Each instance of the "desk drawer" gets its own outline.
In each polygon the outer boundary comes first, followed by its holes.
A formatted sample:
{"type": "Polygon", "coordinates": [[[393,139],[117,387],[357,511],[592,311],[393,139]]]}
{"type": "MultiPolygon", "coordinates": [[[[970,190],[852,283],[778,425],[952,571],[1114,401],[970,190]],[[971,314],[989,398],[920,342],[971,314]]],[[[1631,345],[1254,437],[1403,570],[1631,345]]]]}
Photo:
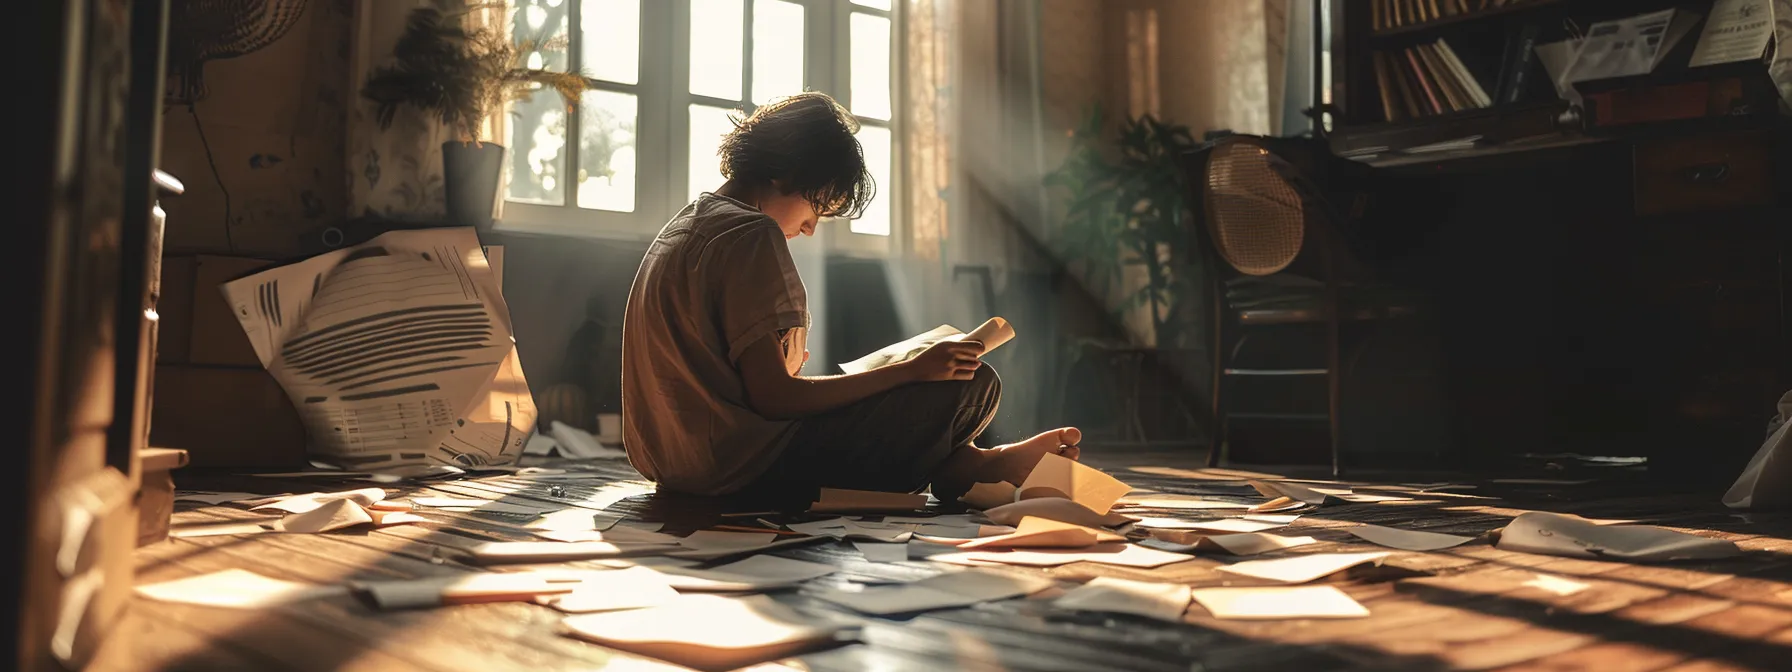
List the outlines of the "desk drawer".
{"type": "Polygon", "coordinates": [[[1747,131],[1725,134],[1680,137],[1641,142],[1636,146],[1634,157],[1635,187],[1635,207],[1638,215],[1649,216],[1750,207],[1768,204],[1773,201],[1772,133],[1765,131],[1747,131]]]}

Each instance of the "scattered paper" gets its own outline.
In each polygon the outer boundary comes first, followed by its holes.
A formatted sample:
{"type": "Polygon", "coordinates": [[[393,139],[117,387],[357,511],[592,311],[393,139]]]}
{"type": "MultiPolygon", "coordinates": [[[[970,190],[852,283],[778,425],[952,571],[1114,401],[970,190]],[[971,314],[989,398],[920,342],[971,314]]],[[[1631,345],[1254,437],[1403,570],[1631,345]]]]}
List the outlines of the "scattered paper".
{"type": "Polygon", "coordinates": [[[665,555],[678,558],[705,560],[713,560],[746,553],[764,551],[783,547],[813,543],[817,537],[786,537],[757,546],[736,546],[728,541],[709,548],[688,548],[666,552],[665,555]]]}
{"type": "Polygon", "coordinates": [[[1062,550],[963,551],[930,555],[928,559],[948,563],[975,566],[994,564],[1045,567],[1082,562],[1149,569],[1191,560],[1188,555],[1122,543],[1107,543],[1084,549],[1062,550]]]}
{"type": "Polygon", "coordinates": [[[836,569],[827,565],[767,555],[756,555],[738,561],[707,569],[665,567],[657,569],[669,585],[681,591],[710,592],[733,592],[762,591],[785,587],[834,573],[836,569]]]}
{"type": "Polygon", "coordinates": [[[901,562],[908,560],[907,550],[909,545],[905,543],[886,543],[854,541],[853,546],[863,554],[867,561],[878,563],[901,562]]]}
{"type": "Polygon", "coordinates": [[[564,506],[542,505],[518,502],[502,502],[478,499],[447,497],[421,497],[408,500],[415,506],[455,510],[475,510],[483,512],[530,514],[539,514],[563,510],[564,506]]]}
{"type": "Polygon", "coordinates": [[[372,520],[372,524],[378,527],[386,527],[401,524],[426,523],[433,522],[426,518],[406,511],[383,510],[377,509],[367,509],[366,511],[372,520]]]}
{"type": "Polygon", "coordinates": [[[1054,453],[1046,453],[1019,488],[1018,499],[1022,500],[1043,497],[1057,497],[1071,500],[1098,514],[1107,514],[1116,502],[1131,490],[1130,486],[1101,471],[1054,453]]]}
{"type": "Polygon", "coordinates": [[[914,532],[915,536],[921,538],[950,540],[955,545],[967,540],[1011,534],[1017,531],[1017,528],[1005,525],[925,525],[917,526],[914,532]]]}
{"type": "Polygon", "coordinates": [[[1297,510],[1308,508],[1314,506],[1290,497],[1278,497],[1249,508],[1248,511],[1261,513],[1297,510]]]}
{"type": "Polygon", "coordinates": [[[1191,543],[1176,543],[1170,540],[1153,539],[1140,542],[1145,546],[1160,550],[1184,553],[1203,551],[1216,552],[1239,556],[1253,555],[1316,543],[1315,539],[1309,536],[1291,537],[1261,533],[1243,533],[1200,537],[1191,543]]]}
{"type": "Polygon", "coordinates": [[[1537,588],[1558,596],[1569,596],[1588,589],[1591,585],[1556,576],[1543,574],[1539,574],[1522,585],[1537,588]]]}
{"type": "Polygon", "coordinates": [[[815,536],[827,536],[842,540],[855,539],[889,543],[906,542],[913,533],[907,526],[890,525],[853,521],[842,518],[828,520],[788,524],[784,526],[792,531],[815,536]]]}
{"type": "Polygon", "coordinates": [[[1248,561],[1215,568],[1222,572],[1291,584],[1304,583],[1359,565],[1372,562],[1378,564],[1391,554],[1386,552],[1369,552],[1365,553],[1322,553],[1275,559],[1248,561]]]}
{"type": "Polygon", "coordinates": [[[549,435],[537,429],[527,440],[522,451],[524,455],[549,456],[553,454],[558,447],[558,443],[549,435]]]}
{"type": "Polygon", "coordinates": [[[571,543],[548,541],[544,542],[486,542],[473,545],[468,550],[472,560],[480,564],[509,564],[555,562],[669,553],[676,546],[668,544],[621,544],[599,541],[571,543]]]}
{"type": "Polygon", "coordinates": [[[1375,544],[1392,548],[1411,551],[1434,551],[1454,547],[1474,540],[1469,537],[1421,531],[1414,531],[1367,524],[1345,530],[1358,537],[1375,544]]]}
{"type": "Polygon", "coordinates": [[[273,579],[244,569],[229,569],[216,572],[153,584],[136,586],[135,591],[139,596],[160,601],[209,606],[248,609],[267,608],[346,593],[347,589],[342,586],[324,586],[273,579]]]}
{"type": "Polygon", "coordinates": [[[536,596],[536,601],[566,613],[587,613],[645,608],[662,605],[677,599],[679,595],[659,572],[643,567],[630,568],[592,573],[567,593],[536,596]]]}
{"type": "Polygon", "coordinates": [[[1156,494],[1157,495],[1131,496],[1122,499],[1120,503],[1130,507],[1147,508],[1197,510],[1208,509],[1243,509],[1253,506],[1247,503],[1215,499],[1194,495],[1156,494]]]}
{"type": "Polygon", "coordinates": [[[1053,580],[1041,577],[988,571],[968,570],[957,572],[948,572],[908,584],[869,588],[856,592],[832,590],[815,594],[817,598],[863,613],[877,615],[902,614],[967,606],[983,602],[1019,597],[1037,592],[1053,585],[1053,580]]]}
{"type": "Polygon", "coordinates": [[[923,508],[927,505],[927,495],[919,494],[865,491],[829,488],[821,488],[818,501],[814,502],[808,510],[816,512],[859,511],[908,511],[923,508]]]}
{"type": "MultiPolygon", "coordinates": [[[[1316,506],[1329,503],[1333,496],[1306,486],[1290,482],[1276,481],[1250,480],[1249,484],[1265,497],[1273,499],[1285,497],[1302,503],[1316,506]]],[[[1349,494],[1348,490],[1336,491],[1349,494]]]]}
{"type": "Polygon", "coordinates": [[[654,544],[677,545],[683,540],[679,537],[649,530],[618,526],[607,530],[544,530],[535,532],[536,536],[554,541],[573,543],[598,541],[625,544],[654,544]]]}
{"type": "Polygon", "coordinates": [[[607,447],[601,444],[595,435],[557,420],[550,423],[550,434],[555,442],[557,449],[567,457],[575,459],[606,459],[627,458],[627,453],[622,450],[607,447]]]}
{"type": "Polygon", "coordinates": [[[1131,517],[1115,513],[1099,514],[1071,500],[1055,498],[1040,498],[1020,501],[988,509],[985,514],[991,522],[1006,525],[1017,525],[1025,517],[1038,517],[1088,527],[1116,527],[1137,520],[1131,517]]]}
{"type": "Polygon", "coordinates": [[[1700,16],[1692,12],[1672,8],[1620,19],[1594,23],[1587,28],[1587,36],[1581,43],[1565,76],[1569,82],[1578,82],[1641,75],[1651,73],[1697,23],[1700,16]]]}
{"type": "Polygon", "coordinates": [[[582,508],[569,508],[543,514],[540,518],[524,525],[527,529],[549,531],[600,531],[609,529],[621,521],[621,516],[602,513],[582,508]]]}
{"type": "Polygon", "coordinates": [[[188,491],[181,491],[176,493],[173,501],[179,502],[184,501],[202,502],[211,505],[216,505],[225,503],[265,498],[266,495],[252,493],[232,492],[188,491]]]}
{"type": "Polygon", "coordinates": [[[1280,586],[1276,587],[1235,587],[1201,588],[1192,591],[1192,599],[1218,619],[1257,620],[1308,618],[1357,618],[1369,616],[1368,610],[1348,595],[1333,586],[1280,586]]]}
{"type": "MultiPolygon", "coordinates": [[[[1792,391],[1788,391],[1778,402],[1778,413],[1769,425],[1768,438],[1751,458],[1738,478],[1724,494],[1721,501],[1728,507],[1738,509],[1761,508],[1777,508],[1792,505],[1792,421],[1792,391]]],[[[1782,55],[1779,60],[1792,62],[1792,40],[1787,40],[1781,48],[1782,55]]],[[[1792,81],[1781,83],[1781,87],[1792,87],[1792,81]]]]}
{"type": "Polygon", "coordinates": [[[339,499],[327,502],[316,508],[303,513],[289,515],[281,520],[280,530],[291,533],[320,533],[372,523],[373,519],[365,509],[356,501],[348,499],[339,499]]]}
{"type": "Polygon", "coordinates": [[[1141,519],[1135,524],[1139,527],[1158,529],[1183,530],[1196,530],[1216,532],[1239,533],[1258,532],[1285,526],[1287,524],[1244,519],[1226,519],[1191,521],[1165,518],[1147,517],[1141,519]]]}
{"type": "Polygon", "coordinates": [[[537,415],[516,351],[509,313],[492,268],[472,226],[390,231],[362,244],[342,248],[223,284],[223,294],[262,364],[293,400],[300,400],[313,452],[321,459],[346,461],[368,470],[415,464],[500,464],[515,461],[537,415]]]}
{"type": "Polygon", "coordinates": [[[777,535],[773,533],[719,531],[711,530],[699,530],[679,540],[679,545],[689,549],[715,551],[734,551],[755,549],[768,545],[777,539],[777,535]]]}
{"type": "Polygon", "coordinates": [[[356,582],[353,588],[368,593],[380,610],[391,610],[438,607],[445,605],[508,601],[533,601],[540,595],[570,593],[579,583],[575,580],[558,580],[534,573],[476,573],[450,577],[435,577],[411,580],[356,582]]]}
{"type": "Polygon", "coordinates": [[[959,545],[961,549],[1037,548],[1085,548],[1099,543],[1124,541],[1125,537],[1103,529],[1086,527],[1044,518],[1030,517],[1021,518],[1015,532],[1004,535],[974,539],[959,545]]]}
{"type": "Polygon", "coordinates": [[[991,483],[975,483],[966,494],[958,498],[959,501],[973,508],[981,510],[987,510],[999,507],[1016,501],[1018,490],[1014,485],[1003,481],[991,483]]]}
{"type": "Polygon", "coordinates": [[[1188,585],[1137,581],[1107,577],[1099,577],[1055,599],[1054,605],[1063,608],[1078,610],[1132,614],[1172,622],[1181,622],[1191,598],[1191,589],[1188,585]]]}
{"type": "Polygon", "coordinates": [[[347,499],[364,506],[383,500],[387,494],[380,488],[366,488],[352,491],[326,493],[310,493],[281,497],[270,502],[253,506],[250,510],[277,510],[297,514],[310,512],[332,501],[347,499]]]}
{"type": "Polygon", "coordinates": [[[686,595],[663,605],[638,610],[567,617],[562,624],[570,635],[617,649],[702,670],[729,670],[787,657],[835,641],[839,626],[814,624],[790,608],[764,596],[731,598],[709,595],[686,595]]]}
{"type": "Polygon", "coordinates": [[[1513,519],[1501,532],[1496,547],[1502,550],[1582,558],[1649,562],[1658,561],[1725,558],[1741,554],[1740,548],[1732,541],[1708,538],[1653,526],[1635,525],[1601,525],[1577,516],[1540,512],[1527,512],[1513,519]]]}

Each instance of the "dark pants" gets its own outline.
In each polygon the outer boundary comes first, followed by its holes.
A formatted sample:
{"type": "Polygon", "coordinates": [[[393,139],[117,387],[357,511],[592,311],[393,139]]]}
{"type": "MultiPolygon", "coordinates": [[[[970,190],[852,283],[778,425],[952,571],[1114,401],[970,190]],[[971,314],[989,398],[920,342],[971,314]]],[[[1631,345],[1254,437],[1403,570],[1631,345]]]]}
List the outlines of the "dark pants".
{"type": "Polygon", "coordinates": [[[972,380],[909,384],[868,398],[842,408],[798,421],[795,435],[778,460],[746,492],[755,493],[811,496],[820,487],[896,492],[915,492],[927,486],[935,473],[955,450],[970,445],[994,419],[1001,395],[1001,380],[987,363],[979,368],[972,380]]]}

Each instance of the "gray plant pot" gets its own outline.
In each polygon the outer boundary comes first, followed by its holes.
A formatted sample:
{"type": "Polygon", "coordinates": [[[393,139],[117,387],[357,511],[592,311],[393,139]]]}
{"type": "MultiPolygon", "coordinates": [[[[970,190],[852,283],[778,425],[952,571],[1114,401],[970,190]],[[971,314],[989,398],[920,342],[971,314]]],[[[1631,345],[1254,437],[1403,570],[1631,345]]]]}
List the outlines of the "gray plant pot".
{"type": "Polygon", "coordinates": [[[451,225],[472,226],[482,232],[490,230],[494,223],[493,214],[505,152],[505,147],[492,143],[475,144],[450,141],[443,144],[444,190],[447,223],[451,225]]]}

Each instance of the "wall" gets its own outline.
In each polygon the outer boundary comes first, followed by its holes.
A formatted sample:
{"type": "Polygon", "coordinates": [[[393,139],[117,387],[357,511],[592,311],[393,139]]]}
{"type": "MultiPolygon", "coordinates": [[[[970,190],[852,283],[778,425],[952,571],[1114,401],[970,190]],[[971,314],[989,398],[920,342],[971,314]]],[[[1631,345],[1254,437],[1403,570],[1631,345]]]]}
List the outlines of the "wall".
{"type": "MultiPolygon", "coordinates": [[[[263,49],[235,58],[207,62],[203,71],[208,93],[190,109],[184,105],[170,107],[164,113],[162,168],[184,182],[186,194],[161,201],[170,216],[164,245],[169,252],[213,252],[284,257],[299,253],[308,238],[339,220],[345,209],[344,122],[347,99],[348,28],[352,7],[348,0],[313,0],[289,33],[263,49]]],[[[181,39],[179,27],[174,28],[170,39],[181,39]]]]}

